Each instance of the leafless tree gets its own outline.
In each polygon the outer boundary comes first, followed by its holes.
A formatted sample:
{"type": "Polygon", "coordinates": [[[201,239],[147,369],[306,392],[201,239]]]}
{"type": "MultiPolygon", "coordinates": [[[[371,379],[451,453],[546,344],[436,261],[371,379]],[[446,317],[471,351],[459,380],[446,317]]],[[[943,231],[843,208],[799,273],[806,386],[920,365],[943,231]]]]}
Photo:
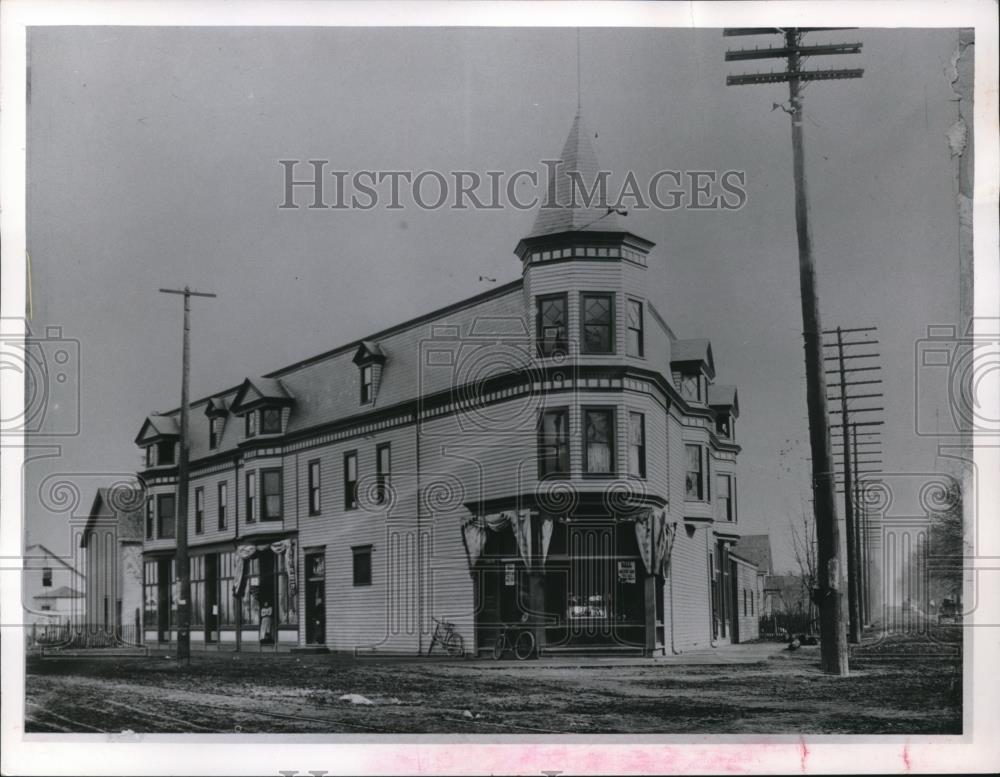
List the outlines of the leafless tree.
{"type": "Polygon", "coordinates": [[[799,569],[799,574],[802,587],[803,601],[811,602],[811,592],[816,582],[815,525],[813,518],[803,510],[797,521],[793,516],[789,516],[789,524],[793,547],[794,556],[799,569]]]}

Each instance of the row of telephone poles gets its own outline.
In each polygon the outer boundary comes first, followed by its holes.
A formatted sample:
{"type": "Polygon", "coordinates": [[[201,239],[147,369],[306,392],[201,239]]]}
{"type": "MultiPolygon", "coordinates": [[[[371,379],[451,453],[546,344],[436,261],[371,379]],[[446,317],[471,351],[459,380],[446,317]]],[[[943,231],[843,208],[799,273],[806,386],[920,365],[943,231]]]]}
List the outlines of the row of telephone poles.
{"type": "Polygon", "coordinates": [[[726,78],[727,85],[750,85],[788,83],[788,104],[781,107],[790,115],[791,125],[796,222],[811,454],[813,503],[817,538],[817,583],[816,600],[820,616],[821,669],[828,674],[846,675],[849,671],[847,642],[841,591],[840,533],[836,518],[834,469],[828,424],[823,335],[816,288],[803,143],[803,112],[802,89],[807,82],[859,78],[863,76],[863,69],[803,69],[802,63],[810,57],[860,53],[861,42],[806,44],[804,35],[850,28],[803,28],[737,28],[724,30],[723,36],[780,36],[778,45],[726,51],[725,61],[743,61],[767,59],[784,59],[784,71],[731,75],[726,78]]]}
{"type": "Polygon", "coordinates": [[[861,477],[877,476],[882,470],[880,428],[885,423],[879,416],[885,408],[877,403],[883,400],[880,357],[875,327],[839,328],[824,331],[827,368],[824,373],[832,376],[827,397],[832,406],[829,411],[833,452],[840,455],[841,465],[838,480],[844,499],[844,508],[848,578],[848,641],[855,644],[860,644],[863,626],[870,622],[870,564],[868,520],[862,497],[861,477]]]}

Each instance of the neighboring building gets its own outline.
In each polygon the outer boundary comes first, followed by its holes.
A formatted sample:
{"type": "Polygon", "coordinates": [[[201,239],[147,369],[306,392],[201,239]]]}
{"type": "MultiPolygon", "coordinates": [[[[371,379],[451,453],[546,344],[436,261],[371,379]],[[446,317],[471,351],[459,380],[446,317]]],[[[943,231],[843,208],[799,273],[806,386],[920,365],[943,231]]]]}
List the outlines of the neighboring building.
{"type": "Polygon", "coordinates": [[[85,606],[83,591],[85,586],[84,576],[70,563],[41,544],[32,544],[25,549],[23,583],[26,624],[46,624],[76,622],[83,617],[85,606]]]}
{"type": "MultiPolygon", "coordinates": [[[[735,388],[716,385],[713,352],[708,340],[678,340],[650,297],[649,263],[662,262],[651,242],[622,228],[614,211],[596,206],[540,209],[533,230],[515,246],[523,278],[217,393],[192,403],[188,534],[191,557],[192,641],[257,641],[262,602],[275,610],[269,641],[344,651],[427,652],[436,617],[454,622],[468,652],[489,650],[501,623],[527,620],[545,650],[681,651],[732,640],[741,611],[733,580],[748,563],[728,556],[739,536],[735,425],[739,411],[735,388]]],[[[179,410],[148,416],[135,441],[145,451],[144,602],[146,637],[150,641],[176,639],[174,571],[179,410]]],[[[550,199],[568,203],[571,170],[592,183],[599,168],[578,115],[562,152],[563,165],[550,183],[550,199]]]]}
{"type": "Polygon", "coordinates": [[[143,520],[140,492],[136,484],[121,484],[113,489],[99,488],[95,495],[85,528],[80,537],[80,544],[85,556],[87,626],[93,629],[114,630],[135,625],[142,615],[142,562],[143,520]]]}
{"type": "Polygon", "coordinates": [[[764,591],[765,596],[764,611],[767,616],[779,613],[808,613],[810,609],[810,604],[807,592],[807,587],[801,575],[787,574],[783,575],[766,575],[764,591]]]}

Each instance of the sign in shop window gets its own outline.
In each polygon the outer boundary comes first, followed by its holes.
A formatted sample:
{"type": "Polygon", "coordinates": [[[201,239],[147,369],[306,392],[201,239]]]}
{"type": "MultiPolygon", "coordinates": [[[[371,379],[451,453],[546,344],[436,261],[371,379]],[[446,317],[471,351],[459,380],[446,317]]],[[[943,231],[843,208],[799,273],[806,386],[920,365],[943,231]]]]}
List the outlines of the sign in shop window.
{"type": "Polygon", "coordinates": [[[622,583],[630,583],[634,584],[636,581],[636,571],[635,560],[617,560],[618,581],[622,583]]]}
{"type": "Polygon", "coordinates": [[[504,580],[505,586],[516,586],[516,565],[513,563],[505,564],[505,575],[504,580]]]}

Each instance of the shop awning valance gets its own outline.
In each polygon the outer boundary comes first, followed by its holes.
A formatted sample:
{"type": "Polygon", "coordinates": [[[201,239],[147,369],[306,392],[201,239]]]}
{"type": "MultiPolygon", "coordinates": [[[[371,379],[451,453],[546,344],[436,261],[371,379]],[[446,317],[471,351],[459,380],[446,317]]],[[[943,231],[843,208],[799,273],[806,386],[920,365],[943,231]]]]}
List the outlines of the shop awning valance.
{"type": "MultiPolygon", "coordinates": [[[[516,510],[483,515],[472,518],[462,526],[462,534],[470,570],[471,571],[484,552],[488,531],[499,532],[510,527],[513,531],[517,542],[519,553],[526,566],[530,568],[532,555],[531,510],[516,510]]],[[[546,551],[548,543],[543,542],[546,551]]]]}
{"type": "Polygon", "coordinates": [[[279,566],[277,571],[284,571],[287,575],[288,589],[293,601],[297,593],[297,580],[295,564],[295,548],[294,541],[287,539],[271,543],[265,543],[256,545],[246,544],[238,546],[235,551],[237,559],[234,570],[234,579],[233,592],[235,597],[243,597],[245,590],[249,561],[263,551],[270,550],[274,553],[279,566]]]}

